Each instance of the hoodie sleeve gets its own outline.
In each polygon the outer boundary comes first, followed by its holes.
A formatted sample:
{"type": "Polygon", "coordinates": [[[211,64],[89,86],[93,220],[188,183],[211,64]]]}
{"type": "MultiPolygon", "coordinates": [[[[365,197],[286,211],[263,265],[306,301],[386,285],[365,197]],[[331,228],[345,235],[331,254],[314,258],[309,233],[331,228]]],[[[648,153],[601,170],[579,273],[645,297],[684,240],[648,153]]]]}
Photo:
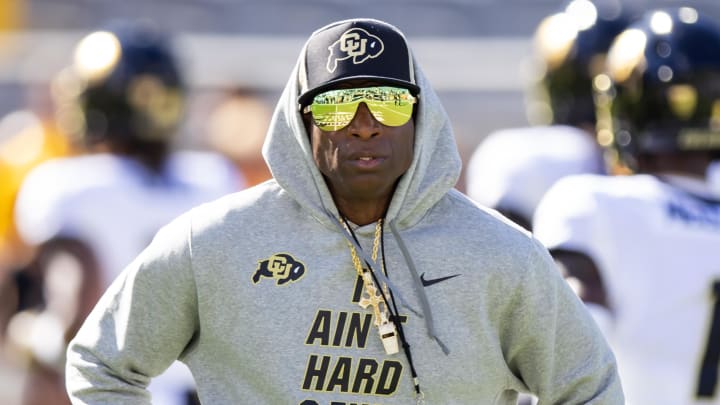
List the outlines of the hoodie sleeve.
{"type": "Polygon", "coordinates": [[[196,290],[190,261],[189,218],[188,213],[162,229],[147,248],[123,272],[107,290],[68,347],[66,370],[66,386],[73,404],[151,404],[151,399],[147,387],[151,379],[162,372],[188,348],[198,325],[196,290]]]}
{"type": "Polygon", "coordinates": [[[625,403],[614,355],[600,331],[580,301],[563,279],[547,251],[537,240],[533,240],[534,248],[529,256],[523,281],[516,297],[517,306],[512,310],[515,315],[512,319],[521,324],[507,325],[514,328],[515,334],[505,334],[511,337],[508,352],[508,364],[539,399],[539,404],[602,404],[613,405],[625,403]]]}

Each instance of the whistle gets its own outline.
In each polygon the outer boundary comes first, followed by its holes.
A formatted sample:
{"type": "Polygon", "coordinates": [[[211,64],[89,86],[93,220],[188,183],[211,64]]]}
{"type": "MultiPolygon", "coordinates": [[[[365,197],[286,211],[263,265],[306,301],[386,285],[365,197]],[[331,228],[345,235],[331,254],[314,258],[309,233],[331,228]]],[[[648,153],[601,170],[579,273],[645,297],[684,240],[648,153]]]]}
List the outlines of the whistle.
{"type": "Polygon", "coordinates": [[[396,328],[394,323],[387,321],[379,325],[379,333],[385,350],[388,355],[395,354],[399,352],[399,348],[398,339],[396,328]]]}

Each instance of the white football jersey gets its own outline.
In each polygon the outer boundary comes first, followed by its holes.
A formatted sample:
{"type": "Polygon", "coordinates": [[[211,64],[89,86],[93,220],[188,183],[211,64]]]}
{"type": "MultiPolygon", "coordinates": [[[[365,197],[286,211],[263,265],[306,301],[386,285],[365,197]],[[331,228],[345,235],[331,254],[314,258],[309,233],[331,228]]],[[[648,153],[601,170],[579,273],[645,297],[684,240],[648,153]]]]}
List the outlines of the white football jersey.
{"type": "MultiPolygon", "coordinates": [[[[212,152],[175,152],[169,159],[165,173],[161,179],[150,175],[147,169],[132,159],[106,154],[90,155],[52,160],[42,164],[31,171],[22,185],[16,203],[16,220],[19,233],[28,243],[39,244],[55,236],[72,236],[89,243],[101,266],[105,288],[111,283],[128,263],[142,251],[160,228],[177,216],[195,206],[215,199],[244,187],[245,181],[228,160],[212,152]]],[[[186,366],[176,361],[166,372],[152,380],[149,388],[153,396],[153,405],[177,405],[185,403],[185,395],[195,384],[186,366]]]]}
{"type": "Polygon", "coordinates": [[[715,192],[720,193],[720,161],[716,161],[709,165],[707,170],[706,177],[708,182],[715,191],[715,192]]]}
{"type": "Polygon", "coordinates": [[[39,244],[57,235],[73,236],[88,242],[98,257],[104,274],[105,285],[109,284],[119,273],[151,240],[158,229],[180,214],[194,206],[241,189],[244,183],[229,161],[215,154],[200,152],[177,152],[170,157],[165,176],[160,180],[150,175],[147,169],[132,159],[106,154],[101,154],[51,160],[39,166],[29,173],[20,190],[16,204],[16,219],[18,230],[23,239],[33,244],[39,244]]]}
{"type": "Polygon", "coordinates": [[[601,150],[589,134],[579,128],[557,125],[555,126],[539,126],[498,130],[488,135],[479,145],[470,158],[466,174],[466,191],[469,196],[481,204],[495,208],[501,207],[515,211],[530,220],[541,197],[554,182],[567,175],[585,173],[605,173],[601,150]]]}
{"type": "Polygon", "coordinates": [[[614,349],[628,404],[637,405],[657,405],[720,404],[720,387],[714,390],[720,363],[711,353],[720,351],[720,340],[709,340],[711,327],[720,327],[720,313],[714,326],[714,308],[720,296],[720,287],[715,294],[713,285],[720,280],[720,201],[711,194],[704,183],[686,178],[668,177],[661,180],[650,175],[617,176],[577,175],[565,178],[557,182],[545,195],[537,208],[533,225],[536,236],[550,249],[561,248],[583,252],[593,259],[601,274],[613,314],[612,323],[606,331],[608,340],[614,349]],[[698,391],[702,385],[707,393],[698,398],[698,391]],[[705,358],[706,368],[700,368],[705,358]]]}

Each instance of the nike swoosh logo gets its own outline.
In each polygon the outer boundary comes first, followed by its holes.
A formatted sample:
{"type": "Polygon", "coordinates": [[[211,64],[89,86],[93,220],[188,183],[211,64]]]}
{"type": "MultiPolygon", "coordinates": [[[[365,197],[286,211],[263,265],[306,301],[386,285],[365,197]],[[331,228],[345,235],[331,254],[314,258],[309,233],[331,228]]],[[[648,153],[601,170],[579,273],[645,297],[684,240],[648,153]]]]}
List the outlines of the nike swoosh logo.
{"type": "Polygon", "coordinates": [[[442,277],[439,278],[426,280],[424,276],[425,274],[424,272],[420,277],[422,285],[425,287],[427,287],[437,283],[441,282],[460,276],[460,274],[458,274],[442,277]]]}

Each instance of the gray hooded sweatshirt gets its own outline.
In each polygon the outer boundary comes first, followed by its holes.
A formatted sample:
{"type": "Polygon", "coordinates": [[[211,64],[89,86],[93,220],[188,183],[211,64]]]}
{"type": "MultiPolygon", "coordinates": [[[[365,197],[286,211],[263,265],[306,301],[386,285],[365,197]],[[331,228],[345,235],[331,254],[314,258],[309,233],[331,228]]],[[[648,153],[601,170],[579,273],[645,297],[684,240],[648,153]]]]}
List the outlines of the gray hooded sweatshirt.
{"type": "MultiPolygon", "coordinates": [[[[347,233],[327,187],[312,158],[309,140],[297,107],[298,85],[297,64],[276,108],[263,152],[274,179],[191,210],[162,229],[143,253],[133,261],[107,291],[68,348],[67,387],[74,404],[140,404],[152,402],[145,386],[177,358],[189,366],[203,404],[412,404],[417,400],[408,358],[402,350],[394,355],[385,354],[371,311],[358,306],[361,284],[352,263],[347,233]]],[[[416,80],[421,89],[416,120],[416,136],[413,163],[398,184],[386,216],[382,248],[387,276],[382,278],[392,291],[426,404],[515,404],[519,392],[533,392],[542,404],[623,404],[623,396],[612,352],[577,297],[564,282],[546,250],[532,236],[490,210],[480,207],[454,188],[462,166],[448,117],[422,71],[415,65],[416,80]]],[[[375,224],[353,228],[366,257],[370,261],[375,224]]],[[[380,270],[379,259],[372,267],[380,270]]]]}

